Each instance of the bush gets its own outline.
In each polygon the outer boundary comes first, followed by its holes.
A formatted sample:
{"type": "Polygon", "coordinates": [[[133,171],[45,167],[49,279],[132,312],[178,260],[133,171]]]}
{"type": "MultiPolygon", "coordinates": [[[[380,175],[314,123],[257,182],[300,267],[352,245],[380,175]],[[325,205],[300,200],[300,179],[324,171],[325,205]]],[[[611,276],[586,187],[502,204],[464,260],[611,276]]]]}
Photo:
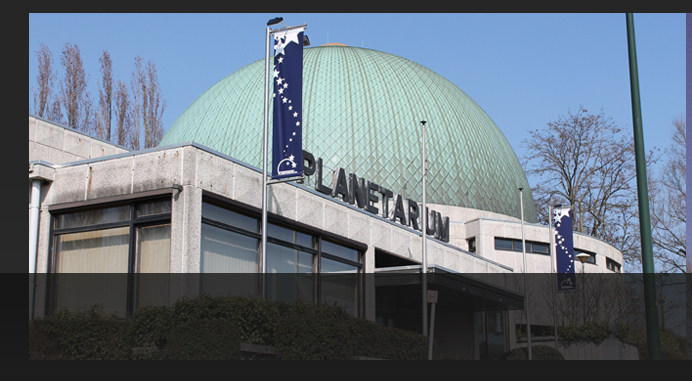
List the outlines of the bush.
{"type": "MultiPolygon", "coordinates": [[[[542,345],[531,346],[532,352],[532,360],[564,360],[564,356],[558,351],[554,348],[548,346],[542,345]]],[[[500,360],[528,360],[528,347],[522,347],[506,353],[500,357],[500,360]]]]}
{"type": "Polygon", "coordinates": [[[558,330],[558,334],[561,340],[572,342],[592,342],[597,345],[598,345],[609,336],[606,322],[589,322],[581,326],[560,327],[558,330]]]}
{"type": "Polygon", "coordinates": [[[168,338],[168,342],[162,357],[168,360],[235,360],[240,359],[240,340],[237,326],[226,320],[216,319],[214,320],[194,320],[177,327],[172,330],[168,338]]]}
{"type": "Polygon", "coordinates": [[[349,324],[349,329],[354,347],[354,353],[359,356],[397,360],[427,360],[429,343],[428,338],[419,334],[413,332],[382,326],[365,319],[354,319],[349,324]]]}
{"type": "Polygon", "coordinates": [[[404,360],[427,359],[428,338],[416,333],[382,326],[368,320],[355,318],[339,307],[307,302],[278,302],[260,299],[232,297],[213,297],[203,295],[194,299],[183,299],[171,307],[147,307],[140,309],[126,321],[119,320],[115,315],[105,316],[99,306],[81,314],[62,311],[51,317],[31,321],[29,325],[29,356],[33,359],[138,359],[239,358],[240,343],[276,346],[280,359],[351,359],[354,355],[375,358],[404,360]]]}
{"type": "Polygon", "coordinates": [[[170,310],[162,305],[155,307],[147,307],[139,309],[130,319],[130,342],[133,347],[155,347],[160,348],[165,346],[169,334],[174,324],[172,315],[170,310]]]}
{"type": "Polygon", "coordinates": [[[348,360],[353,358],[354,348],[350,340],[350,333],[343,317],[338,312],[318,307],[303,314],[292,314],[285,317],[280,321],[275,338],[278,355],[280,359],[289,360],[348,360]]]}
{"type": "Polygon", "coordinates": [[[220,319],[232,322],[237,326],[242,342],[251,344],[272,345],[280,317],[277,304],[263,299],[232,297],[214,297],[204,294],[198,298],[181,300],[173,306],[171,314],[174,324],[183,324],[194,320],[213,319],[220,319]]]}
{"type": "Polygon", "coordinates": [[[93,360],[112,359],[116,360],[129,359],[131,352],[128,342],[128,323],[117,319],[117,315],[103,315],[101,306],[94,306],[89,311],[73,313],[66,311],[61,311],[54,316],[43,319],[36,319],[30,323],[30,357],[47,359],[74,360],[93,360]]]}

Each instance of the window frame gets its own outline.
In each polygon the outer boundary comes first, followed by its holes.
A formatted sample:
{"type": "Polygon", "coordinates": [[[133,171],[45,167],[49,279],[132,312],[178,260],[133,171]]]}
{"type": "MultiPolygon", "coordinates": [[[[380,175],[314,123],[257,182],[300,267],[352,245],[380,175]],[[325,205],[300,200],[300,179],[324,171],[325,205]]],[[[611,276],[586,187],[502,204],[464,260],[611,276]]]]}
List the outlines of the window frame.
{"type": "MultiPolygon", "coordinates": [[[[322,297],[322,293],[320,277],[322,273],[322,259],[324,258],[356,267],[357,271],[359,300],[356,307],[357,316],[363,317],[365,302],[364,286],[363,281],[365,252],[367,251],[367,245],[336,235],[284,217],[268,213],[267,223],[294,231],[294,241],[296,232],[308,235],[312,237],[313,248],[309,248],[296,243],[287,241],[267,235],[267,243],[313,254],[313,263],[312,272],[317,282],[315,289],[314,301],[319,301],[322,297]],[[325,240],[333,244],[343,246],[356,251],[358,260],[354,261],[322,251],[322,244],[325,240]]],[[[212,219],[201,214],[201,222],[223,229],[258,239],[257,254],[257,274],[261,274],[260,264],[261,248],[261,211],[233,200],[226,199],[220,196],[204,191],[202,198],[202,204],[207,203],[255,219],[259,225],[256,233],[212,219]]]]}
{"type": "MultiPolygon", "coordinates": [[[[498,251],[519,252],[523,252],[522,247],[522,239],[517,239],[494,236],[494,250],[498,251]],[[511,246],[511,249],[502,248],[498,248],[498,240],[503,241],[511,246]]],[[[541,242],[525,240],[526,248],[526,252],[530,254],[535,254],[549,256],[551,255],[551,251],[550,244],[541,242]],[[547,252],[538,251],[534,249],[536,245],[543,247],[547,246],[547,252]]]]}
{"type": "Polygon", "coordinates": [[[170,192],[150,192],[138,198],[132,197],[122,197],[109,198],[110,203],[102,200],[91,202],[80,202],[54,206],[49,208],[50,218],[48,261],[49,266],[48,273],[46,310],[50,316],[57,312],[57,303],[56,299],[57,287],[55,278],[59,256],[57,243],[60,236],[70,234],[90,232],[124,227],[128,227],[127,291],[125,317],[132,316],[136,309],[137,297],[136,272],[140,253],[137,252],[138,234],[139,228],[168,224],[170,229],[172,225],[172,214],[173,200],[170,192]],[[121,221],[66,228],[57,228],[58,219],[61,215],[105,209],[120,206],[128,206],[128,218],[121,221]],[[166,212],[137,217],[138,205],[155,202],[169,201],[171,210],[166,212]]]}

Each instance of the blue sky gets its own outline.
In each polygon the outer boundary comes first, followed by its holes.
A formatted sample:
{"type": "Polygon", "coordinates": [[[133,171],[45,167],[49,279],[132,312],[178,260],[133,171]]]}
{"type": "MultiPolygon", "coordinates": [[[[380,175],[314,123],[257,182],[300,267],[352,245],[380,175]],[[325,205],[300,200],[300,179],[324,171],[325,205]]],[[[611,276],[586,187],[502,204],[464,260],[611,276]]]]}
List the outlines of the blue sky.
{"type": "MultiPolygon", "coordinates": [[[[591,112],[602,110],[627,132],[632,132],[632,119],[625,14],[615,14],[385,14],[316,14],[204,14],[200,13],[132,14],[33,14],[29,13],[29,87],[36,83],[37,65],[35,52],[43,42],[53,53],[56,68],[60,69],[60,52],[66,42],[79,46],[89,79],[89,90],[95,100],[98,96],[99,58],[105,49],[112,55],[115,77],[129,82],[136,55],[156,63],[162,93],[168,105],[164,115],[164,128],[168,129],[182,112],[204,91],[232,72],[263,57],[266,21],[281,15],[288,25],[308,24],[306,32],[313,46],[333,42],[379,50],[401,56],[425,66],[450,80],[475,100],[499,126],[520,158],[525,154],[520,142],[528,136],[527,130],[538,129],[581,105],[591,112]]],[[[656,14],[634,14],[643,124],[646,149],[668,147],[673,129],[672,119],[685,116],[685,14],[656,14]]],[[[32,111],[32,95],[30,90],[29,101],[32,111]]]]}

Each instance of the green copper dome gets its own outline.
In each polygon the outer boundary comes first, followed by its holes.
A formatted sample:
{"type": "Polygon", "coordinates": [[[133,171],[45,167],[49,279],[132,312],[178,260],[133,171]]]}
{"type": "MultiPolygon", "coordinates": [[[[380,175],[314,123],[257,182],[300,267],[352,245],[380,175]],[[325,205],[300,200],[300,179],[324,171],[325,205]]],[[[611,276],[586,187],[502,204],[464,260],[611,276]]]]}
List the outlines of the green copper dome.
{"type": "MultiPolygon", "coordinates": [[[[427,195],[429,203],[453,205],[495,212],[520,218],[518,187],[526,189],[524,202],[526,221],[536,222],[536,211],[527,180],[518,160],[508,141],[490,117],[467,95],[455,85],[436,73],[407,59],[375,50],[338,45],[327,45],[304,49],[303,90],[303,149],[324,160],[324,165],[333,168],[339,167],[411,199],[421,202],[421,121],[426,120],[426,153],[428,162],[427,195]]],[[[242,68],[226,77],[207,90],[178,118],[161,141],[161,145],[193,141],[260,168],[262,164],[264,58],[242,68]]]]}

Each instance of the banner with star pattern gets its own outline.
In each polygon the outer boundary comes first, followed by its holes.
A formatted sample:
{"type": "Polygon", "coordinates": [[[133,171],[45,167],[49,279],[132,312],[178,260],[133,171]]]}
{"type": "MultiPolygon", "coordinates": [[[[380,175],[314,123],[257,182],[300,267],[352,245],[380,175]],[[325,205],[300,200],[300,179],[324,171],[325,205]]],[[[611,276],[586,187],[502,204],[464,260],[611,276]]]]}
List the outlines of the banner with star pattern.
{"type": "Polygon", "coordinates": [[[302,141],[302,90],[303,52],[303,27],[275,33],[273,83],[274,81],[273,102],[273,132],[272,179],[301,176],[303,172],[302,141]]]}
{"type": "Polygon", "coordinates": [[[553,208],[553,215],[555,251],[557,268],[558,290],[563,291],[576,290],[576,282],[574,254],[573,239],[573,228],[571,207],[553,208]]]}

